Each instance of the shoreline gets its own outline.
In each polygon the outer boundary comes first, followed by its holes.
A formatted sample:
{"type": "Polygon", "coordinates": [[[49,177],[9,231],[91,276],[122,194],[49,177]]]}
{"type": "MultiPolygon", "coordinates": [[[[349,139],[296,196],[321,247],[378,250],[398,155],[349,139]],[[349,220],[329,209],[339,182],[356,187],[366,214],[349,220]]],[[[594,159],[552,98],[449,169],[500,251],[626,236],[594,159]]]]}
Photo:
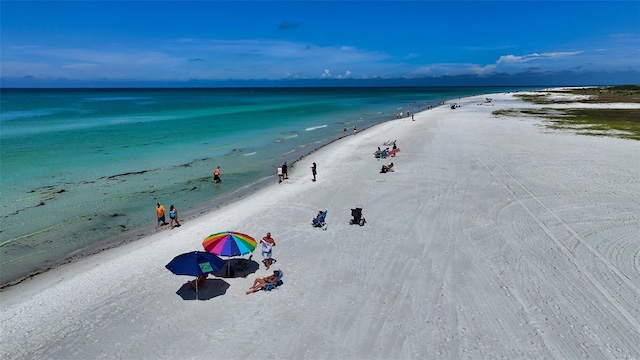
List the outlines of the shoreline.
{"type": "MultiPolygon", "coordinates": [[[[128,230],[116,235],[105,238],[97,242],[75,251],[63,259],[46,264],[42,267],[30,273],[23,276],[6,282],[0,285],[0,291],[17,285],[27,280],[57,268],[70,264],[87,257],[134,242],[157,233],[153,225],[145,225],[137,228],[128,230]]],[[[269,176],[247,185],[231,193],[210,201],[184,212],[181,218],[181,222],[185,220],[192,220],[206,215],[232,203],[240,200],[270,186],[274,185],[273,176],[269,176]]],[[[306,157],[337,141],[353,135],[344,135],[335,139],[327,141],[306,153],[299,155],[297,159],[290,162],[285,159],[289,164],[290,172],[295,169],[295,164],[306,157]]],[[[371,128],[389,121],[398,120],[396,119],[390,119],[371,124],[359,130],[359,133],[371,128]]],[[[165,227],[159,231],[167,231],[165,227]]],[[[421,110],[421,112],[430,110],[421,110]]]]}
{"type": "Polygon", "coordinates": [[[388,121],[329,144],[297,161],[288,182],[264,188],[184,224],[178,232],[163,231],[46,272],[2,291],[3,358],[150,358],[205,358],[213,353],[222,358],[447,358],[590,357],[630,358],[640,354],[639,294],[640,278],[633,257],[640,251],[636,233],[640,222],[640,194],[637,189],[640,155],[629,152],[638,146],[633,141],[546,131],[540,127],[542,120],[524,117],[501,119],[491,115],[493,110],[538,107],[506,94],[492,94],[494,107],[476,105],[485,95],[459,99],[455,110],[442,106],[417,114],[415,123],[409,119],[388,121]],[[244,295],[254,278],[271,274],[259,263],[260,253],[254,251],[247,273],[231,277],[210,276],[202,290],[203,299],[189,302],[180,296],[183,283],[194,278],[173,275],[163,266],[179,253],[201,249],[202,238],[217,230],[236,230],[258,238],[270,231],[278,244],[274,249],[275,267],[284,271],[284,284],[274,290],[244,295]],[[401,152],[394,158],[375,160],[373,150],[389,139],[397,140],[401,152]],[[310,221],[319,209],[328,209],[326,232],[310,226],[310,221]],[[351,207],[363,205],[364,226],[349,225],[351,207]],[[313,161],[318,163],[318,182],[312,182],[308,168],[313,161]],[[380,165],[394,161],[395,172],[380,174],[380,165]]]}
{"type": "MultiPolygon", "coordinates": [[[[147,199],[153,199],[152,205],[158,201],[176,203],[184,219],[194,214],[206,213],[269,183],[268,176],[271,171],[251,166],[242,168],[251,178],[240,175],[226,186],[210,188],[207,175],[211,171],[201,164],[217,161],[212,157],[197,158],[199,169],[189,166],[193,161],[176,162],[170,166],[162,186],[157,187],[148,180],[156,175],[146,175],[120,179],[111,187],[110,181],[86,185],[105,178],[85,179],[78,181],[51,183],[56,191],[50,199],[37,186],[24,191],[40,199],[45,206],[14,206],[6,211],[15,211],[17,215],[6,218],[8,229],[4,232],[3,243],[4,261],[2,265],[7,271],[3,272],[0,287],[9,286],[29,277],[88,254],[123,243],[134,241],[153,233],[147,208],[144,204],[147,199]],[[109,187],[105,193],[105,202],[84,192],[97,185],[109,187]],[[69,206],[70,212],[49,211],[57,207],[69,206]],[[191,168],[184,176],[180,176],[183,167],[191,168]],[[264,184],[254,180],[264,175],[264,184]],[[249,190],[233,191],[242,185],[249,190]],[[180,192],[175,198],[172,193],[180,192]],[[251,181],[248,185],[242,179],[251,181]]],[[[393,120],[393,114],[401,109],[416,110],[415,105],[422,105],[422,109],[427,109],[430,104],[442,103],[450,95],[458,96],[458,92],[468,94],[489,89],[485,87],[454,87],[445,89],[442,93],[430,90],[420,93],[412,105],[408,100],[401,107],[389,106],[362,115],[372,119],[376,123],[393,120]]],[[[287,161],[290,153],[297,155],[289,160],[295,160],[311,153],[318,144],[312,138],[301,147],[294,144],[288,148],[292,151],[273,157],[273,163],[287,161]]],[[[381,103],[400,104],[399,98],[413,99],[414,92],[403,89],[398,99],[395,92],[385,92],[394,100],[381,103]]],[[[330,124],[331,134],[321,136],[321,141],[338,139],[342,132],[330,124]]],[[[342,116],[334,117],[329,116],[319,120],[324,124],[341,123],[342,116]]],[[[503,87],[488,87],[495,91],[510,91],[523,88],[503,87]]],[[[164,171],[157,167],[137,168],[143,172],[164,171]]],[[[355,123],[363,130],[363,125],[357,117],[355,123]]],[[[110,174],[123,175],[118,172],[107,172],[105,176],[110,174]]],[[[229,164],[222,161],[223,168],[229,164]]],[[[19,190],[13,194],[22,194],[19,190]]],[[[18,204],[15,200],[9,204],[18,204]]]]}

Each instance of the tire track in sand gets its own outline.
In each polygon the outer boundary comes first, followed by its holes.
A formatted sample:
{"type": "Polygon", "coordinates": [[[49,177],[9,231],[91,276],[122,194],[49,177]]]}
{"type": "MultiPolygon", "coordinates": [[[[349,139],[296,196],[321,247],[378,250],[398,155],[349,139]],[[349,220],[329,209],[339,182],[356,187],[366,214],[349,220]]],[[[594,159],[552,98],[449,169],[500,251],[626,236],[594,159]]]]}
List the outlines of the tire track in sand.
{"type": "MultiPolygon", "coordinates": [[[[537,224],[554,242],[572,262],[591,282],[598,290],[629,322],[640,333],[640,323],[622,305],[596,278],[585,266],[581,265],[573,252],[553,234],[551,230],[539,219],[534,214],[517,193],[501,178],[481,159],[476,155],[473,156],[490,172],[494,179],[504,186],[504,187],[518,203],[537,224]]],[[[512,175],[490,156],[486,155],[492,163],[512,180],[517,186],[528,194],[530,198],[535,201],[550,214],[586,248],[587,248],[592,255],[599,259],[629,287],[635,292],[640,294],[640,289],[616,267],[583,238],[553,211],[548,207],[534,194],[530,191],[512,175]]]]}

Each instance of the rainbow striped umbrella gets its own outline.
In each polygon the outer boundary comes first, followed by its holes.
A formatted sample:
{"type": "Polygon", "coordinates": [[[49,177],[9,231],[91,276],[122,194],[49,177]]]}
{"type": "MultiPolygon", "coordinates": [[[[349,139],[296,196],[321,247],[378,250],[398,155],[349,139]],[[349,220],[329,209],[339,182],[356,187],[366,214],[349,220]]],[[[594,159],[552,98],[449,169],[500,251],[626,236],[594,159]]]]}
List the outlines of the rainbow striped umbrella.
{"type": "MultiPolygon", "coordinates": [[[[257,245],[257,243],[255,239],[248,235],[241,233],[229,231],[225,231],[210,235],[204,239],[203,244],[204,249],[208,252],[220,256],[225,256],[229,258],[233,256],[241,256],[253,252],[257,245]]],[[[229,263],[227,266],[227,274],[229,274],[229,263]]]]}

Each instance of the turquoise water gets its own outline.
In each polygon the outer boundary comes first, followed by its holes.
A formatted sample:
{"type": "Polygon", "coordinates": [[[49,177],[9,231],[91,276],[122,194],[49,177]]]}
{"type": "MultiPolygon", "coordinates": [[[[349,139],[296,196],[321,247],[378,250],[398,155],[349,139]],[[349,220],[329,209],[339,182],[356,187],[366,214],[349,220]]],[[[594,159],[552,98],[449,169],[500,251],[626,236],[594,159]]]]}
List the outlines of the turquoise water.
{"type": "Polygon", "coordinates": [[[361,129],[394,118],[397,112],[417,112],[445,100],[469,95],[517,90],[513,88],[407,88],[183,89],[2,89],[0,101],[0,173],[2,198],[0,243],[1,267],[0,284],[5,284],[55,265],[74,255],[122,241],[134,240],[155,230],[155,203],[175,204],[183,218],[218,205],[274,180],[275,168],[286,160],[290,163],[323,145],[342,137],[344,125],[361,129]],[[212,184],[212,171],[217,165],[222,169],[222,184],[212,184]]]}

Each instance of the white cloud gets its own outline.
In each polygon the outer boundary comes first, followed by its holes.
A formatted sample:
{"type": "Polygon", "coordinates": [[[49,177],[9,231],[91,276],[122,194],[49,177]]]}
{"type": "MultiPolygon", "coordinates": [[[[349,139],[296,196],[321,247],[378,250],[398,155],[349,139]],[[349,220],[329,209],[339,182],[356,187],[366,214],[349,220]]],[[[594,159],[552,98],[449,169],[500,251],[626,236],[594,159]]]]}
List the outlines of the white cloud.
{"type": "Polygon", "coordinates": [[[531,61],[536,60],[541,60],[561,58],[578,55],[582,53],[582,51],[575,51],[571,52],[560,52],[540,53],[542,54],[534,53],[520,56],[512,55],[506,55],[502,56],[498,59],[497,64],[506,63],[522,63],[531,61]]]}
{"type": "Polygon", "coordinates": [[[420,67],[414,72],[414,76],[453,76],[466,74],[483,75],[488,75],[494,72],[496,67],[494,64],[489,64],[484,66],[476,64],[464,63],[441,63],[420,67]]]}
{"type": "Polygon", "coordinates": [[[357,78],[395,78],[404,77],[474,75],[487,76],[497,72],[514,73],[536,68],[546,71],[554,71],[579,68],[595,68],[604,63],[613,64],[618,68],[638,67],[630,63],[629,57],[599,47],[592,51],[542,52],[522,55],[510,54],[501,56],[493,63],[449,63],[415,64],[423,55],[414,53],[398,58],[384,52],[367,50],[349,46],[319,46],[311,43],[264,39],[226,40],[208,40],[188,38],[183,38],[149,45],[133,44],[102,44],[94,48],[58,48],[47,46],[27,46],[4,48],[0,71],[4,77],[16,77],[33,76],[41,78],[65,78],[82,80],[101,79],[123,79],[138,80],[181,81],[193,79],[208,80],[234,79],[241,80],[301,79],[334,78],[338,79],[353,78],[354,73],[358,74],[357,78]]]}
{"type": "Polygon", "coordinates": [[[67,69],[81,70],[86,69],[90,69],[98,67],[100,65],[93,63],[72,63],[70,64],[66,64],[62,66],[62,68],[67,69]]]}
{"type": "Polygon", "coordinates": [[[344,79],[349,77],[351,73],[352,72],[347,70],[344,74],[340,74],[335,77],[338,79],[344,79]]]}

